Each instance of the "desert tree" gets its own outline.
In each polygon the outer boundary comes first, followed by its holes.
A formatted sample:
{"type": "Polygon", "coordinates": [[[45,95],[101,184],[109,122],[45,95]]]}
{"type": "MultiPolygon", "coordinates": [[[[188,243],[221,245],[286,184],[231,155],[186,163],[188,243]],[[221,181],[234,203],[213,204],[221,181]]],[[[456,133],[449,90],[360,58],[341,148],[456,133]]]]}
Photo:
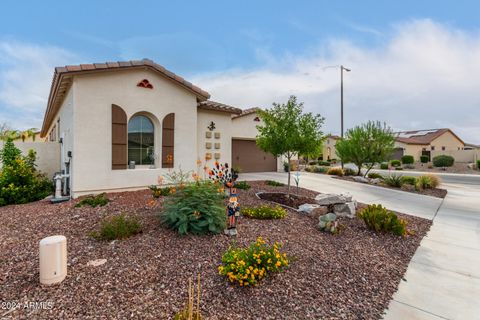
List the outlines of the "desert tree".
{"type": "Polygon", "coordinates": [[[394,134],[390,128],[378,121],[371,121],[347,130],[345,138],[337,142],[336,147],[336,155],[345,163],[354,163],[358,169],[357,175],[361,175],[361,170],[363,165],[367,166],[365,177],[375,164],[388,160],[393,153],[395,140],[394,134]]]}
{"type": "Polygon", "coordinates": [[[290,195],[291,176],[290,172],[291,168],[290,164],[293,157],[302,154],[306,155],[319,154],[322,148],[323,134],[321,130],[324,120],[319,114],[303,113],[303,102],[297,102],[296,96],[291,96],[287,102],[282,104],[277,103],[273,103],[272,108],[258,111],[258,115],[262,120],[264,124],[256,126],[259,132],[256,142],[260,149],[271,154],[276,157],[284,156],[288,162],[288,195],[290,195]]]}

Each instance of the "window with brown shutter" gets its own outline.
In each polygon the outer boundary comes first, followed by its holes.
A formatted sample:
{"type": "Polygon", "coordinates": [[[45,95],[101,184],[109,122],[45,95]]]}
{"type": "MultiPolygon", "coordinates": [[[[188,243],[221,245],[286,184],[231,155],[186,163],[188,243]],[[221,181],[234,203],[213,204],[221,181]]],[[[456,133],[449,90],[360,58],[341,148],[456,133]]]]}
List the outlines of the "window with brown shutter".
{"type": "Polygon", "coordinates": [[[116,105],[112,104],[112,170],[127,169],[127,117],[125,111],[120,107],[116,105]]]}
{"type": "Polygon", "coordinates": [[[162,124],[162,168],[174,168],[174,134],[175,114],[171,113],[164,117],[162,124]]]}

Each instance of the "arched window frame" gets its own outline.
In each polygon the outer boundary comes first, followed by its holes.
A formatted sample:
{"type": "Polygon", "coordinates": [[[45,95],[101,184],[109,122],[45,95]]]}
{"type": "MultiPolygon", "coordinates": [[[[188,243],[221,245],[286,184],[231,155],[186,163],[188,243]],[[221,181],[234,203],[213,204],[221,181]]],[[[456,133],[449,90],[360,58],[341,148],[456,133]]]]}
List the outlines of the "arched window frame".
{"type": "Polygon", "coordinates": [[[156,151],[155,144],[156,146],[156,140],[155,133],[156,129],[155,122],[149,115],[142,113],[136,113],[130,117],[127,126],[127,157],[128,163],[133,160],[135,164],[141,166],[148,165],[150,166],[155,165],[156,151]],[[139,147],[135,147],[132,145],[135,141],[130,136],[132,130],[131,126],[136,119],[140,119],[139,147]],[[144,143],[142,139],[146,139],[145,136],[151,136],[152,141],[148,143],[144,143]],[[132,154],[134,150],[138,150],[140,155],[138,159],[132,154]],[[142,130],[145,122],[152,130],[142,130]]]}

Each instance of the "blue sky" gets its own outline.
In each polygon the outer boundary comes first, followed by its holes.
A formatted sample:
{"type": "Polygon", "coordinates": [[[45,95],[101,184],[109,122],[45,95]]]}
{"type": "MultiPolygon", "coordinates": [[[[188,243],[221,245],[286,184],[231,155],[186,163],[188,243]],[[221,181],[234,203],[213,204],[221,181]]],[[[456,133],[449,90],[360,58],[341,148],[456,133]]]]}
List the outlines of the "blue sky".
{"type": "Polygon", "coordinates": [[[0,12],[0,122],[6,121],[16,127],[40,127],[54,65],[149,58],[184,76],[212,94],[212,98],[245,108],[255,105],[267,107],[272,101],[283,101],[291,94],[297,94],[309,111],[319,112],[327,118],[325,131],[338,133],[338,74],[333,70],[322,70],[327,65],[345,64],[353,69],[346,80],[346,126],[352,126],[370,118],[385,121],[396,129],[424,129],[436,127],[451,127],[467,140],[479,143],[480,120],[460,118],[458,110],[466,114],[479,109],[480,99],[471,96],[476,94],[475,88],[464,83],[480,80],[473,70],[467,73],[467,68],[480,69],[472,53],[480,52],[479,4],[474,1],[294,1],[135,1],[84,1],[76,6],[67,1],[19,1],[2,4],[0,12]]]}

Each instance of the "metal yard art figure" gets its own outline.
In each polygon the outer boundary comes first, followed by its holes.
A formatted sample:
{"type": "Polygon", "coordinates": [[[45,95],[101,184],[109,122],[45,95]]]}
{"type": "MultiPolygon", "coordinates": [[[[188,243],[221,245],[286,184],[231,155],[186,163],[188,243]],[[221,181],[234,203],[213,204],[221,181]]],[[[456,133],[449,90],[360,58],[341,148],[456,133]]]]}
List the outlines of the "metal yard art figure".
{"type": "Polygon", "coordinates": [[[209,177],[214,181],[222,185],[229,190],[229,198],[226,210],[227,218],[228,220],[227,225],[227,229],[225,230],[225,234],[230,235],[237,235],[236,225],[238,216],[240,215],[240,206],[238,202],[237,191],[235,187],[235,183],[238,177],[238,173],[234,169],[229,167],[228,163],[222,164],[215,162],[214,166],[209,172],[209,177]]]}

